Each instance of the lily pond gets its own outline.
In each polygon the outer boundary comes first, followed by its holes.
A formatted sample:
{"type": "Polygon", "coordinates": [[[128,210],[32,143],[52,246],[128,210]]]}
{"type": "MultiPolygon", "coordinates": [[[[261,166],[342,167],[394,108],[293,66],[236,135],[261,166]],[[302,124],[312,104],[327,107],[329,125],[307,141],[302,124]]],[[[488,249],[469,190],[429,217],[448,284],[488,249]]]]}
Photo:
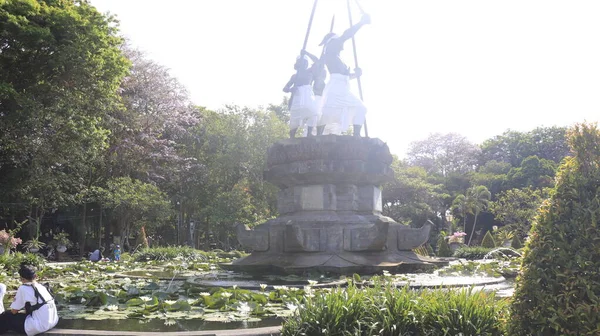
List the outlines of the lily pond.
{"type": "MultiPolygon", "coordinates": [[[[205,253],[191,257],[180,256],[170,260],[156,260],[136,261],[132,259],[118,262],[87,262],[46,264],[38,273],[41,283],[49,282],[58,304],[60,320],[58,328],[122,331],[175,331],[253,328],[281,325],[285,318],[295,313],[304,298],[336,286],[345,286],[350,280],[368,286],[373,277],[345,277],[311,274],[303,276],[265,276],[258,278],[250,275],[238,274],[220,269],[218,264],[231,262],[233,258],[216,253],[205,253]]],[[[512,283],[505,281],[518,268],[518,259],[512,260],[454,261],[450,265],[431,274],[391,274],[386,272],[382,275],[374,277],[392,281],[399,286],[410,286],[415,288],[434,287],[474,286],[511,295],[512,283]]],[[[5,298],[5,304],[11,303],[18,284],[18,275],[0,271],[0,282],[6,283],[11,290],[5,298]]]]}

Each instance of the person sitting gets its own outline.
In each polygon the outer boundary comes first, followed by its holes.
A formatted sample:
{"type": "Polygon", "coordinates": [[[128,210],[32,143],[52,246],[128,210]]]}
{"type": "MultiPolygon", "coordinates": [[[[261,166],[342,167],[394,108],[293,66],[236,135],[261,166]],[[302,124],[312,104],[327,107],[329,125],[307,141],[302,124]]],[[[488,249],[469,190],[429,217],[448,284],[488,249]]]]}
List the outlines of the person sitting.
{"type": "Polygon", "coordinates": [[[6,293],[6,285],[1,283],[0,284],[0,314],[4,312],[4,309],[3,300],[6,293]]]}
{"type": "Polygon", "coordinates": [[[102,246],[100,249],[96,249],[90,256],[89,260],[93,262],[97,262],[103,259],[102,253],[104,250],[104,248],[102,246]]]}
{"type": "MultiPolygon", "coordinates": [[[[4,311],[0,316],[0,335],[12,331],[30,336],[43,333],[55,327],[58,322],[58,317],[57,308],[53,297],[44,286],[37,283],[36,278],[35,270],[32,266],[26,265],[21,265],[19,272],[22,284],[18,289],[14,301],[10,306],[10,310],[4,311]]],[[[7,287],[0,283],[0,289],[4,289],[7,287]]]]}

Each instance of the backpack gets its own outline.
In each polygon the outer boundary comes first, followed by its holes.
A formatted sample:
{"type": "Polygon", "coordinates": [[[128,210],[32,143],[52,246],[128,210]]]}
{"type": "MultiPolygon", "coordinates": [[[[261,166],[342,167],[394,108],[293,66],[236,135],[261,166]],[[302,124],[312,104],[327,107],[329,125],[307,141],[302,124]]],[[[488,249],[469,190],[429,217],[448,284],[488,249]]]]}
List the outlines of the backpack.
{"type": "Polygon", "coordinates": [[[35,311],[39,309],[46,304],[51,301],[55,299],[54,298],[50,289],[49,283],[46,283],[42,285],[47,289],[49,294],[50,294],[50,299],[46,300],[44,300],[44,299],[34,284],[28,285],[26,286],[31,286],[34,291],[34,294],[36,298],[36,303],[35,305],[31,305],[31,303],[26,301],[25,305],[25,309],[26,315],[30,315],[35,311]],[[43,302],[40,303],[40,298],[43,302]]]}

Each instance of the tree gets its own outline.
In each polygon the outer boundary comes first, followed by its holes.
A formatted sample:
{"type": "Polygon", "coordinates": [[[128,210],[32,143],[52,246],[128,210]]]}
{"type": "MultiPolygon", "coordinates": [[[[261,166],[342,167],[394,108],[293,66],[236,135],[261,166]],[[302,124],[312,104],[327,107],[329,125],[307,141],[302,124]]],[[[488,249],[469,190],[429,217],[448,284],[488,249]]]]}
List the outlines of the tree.
{"type": "Polygon", "coordinates": [[[109,134],[102,122],[118,102],[117,88],[128,67],[128,63],[119,50],[122,40],[117,34],[118,27],[113,19],[102,15],[86,1],[14,0],[0,2],[0,187],[3,191],[4,201],[25,203],[41,219],[46,208],[61,206],[75,202],[73,195],[80,189],[85,187],[90,168],[105,148],[109,134]]]}
{"type": "Polygon", "coordinates": [[[597,220],[600,216],[600,197],[598,193],[600,186],[600,134],[596,124],[576,124],[569,133],[569,143],[575,156],[565,159],[560,166],[555,186],[550,193],[550,197],[543,203],[534,221],[524,253],[520,274],[517,279],[509,321],[508,334],[517,336],[526,335],[597,335],[600,324],[600,315],[597,310],[600,305],[600,229],[597,224],[597,220]]]}
{"type": "Polygon", "coordinates": [[[394,181],[386,184],[382,188],[382,194],[383,214],[392,218],[398,222],[410,224],[410,223],[419,224],[423,223],[429,219],[436,221],[438,214],[442,213],[443,199],[448,196],[442,192],[443,186],[430,183],[427,179],[427,175],[424,169],[420,167],[412,167],[394,157],[394,160],[391,166],[394,171],[395,177],[394,181]]]}
{"type": "Polygon", "coordinates": [[[516,233],[519,238],[523,239],[529,231],[534,217],[543,200],[547,194],[547,190],[538,190],[529,187],[521,189],[510,189],[499,194],[496,201],[491,202],[489,208],[490,212],[494,215],[495,219],[503,224],[505,229],[516,233]]]}
{"type": "Polygon", "coordinates": [[[505,183],[507,189],[514,188],[521,188],[530,186],[534,188],[543,188],[552,186],[556,165],[552,160],[541,159],[534,155],[524,158],[519,167],[513,168],[508,172],[505,183]]]}
{"type": "Polygon", "coordinates": [[[535,155],[542,159],[550,160],[558,163],[569,154],[569,149],[565,137],[566,127],[540,127],[528,132],[521,132],[508,130],[501,135],[494,137],[483,142],[481,146],[481,164],[492,160],[510,163],[514,167],[518,167],[525,158],[535,155]]]}
{"type": "Polygon", "coordinates": [[[454,198],[451,209],[454,213],[459,215],[463,220],[463,230],[466,230],[466,223],[468,215],[474,213],[474,207],[473,200],[469,197],[463,194],[459,194],[454,198]]]}
{"type": "Polygon", "coordinates": [[[281,121],[275,112],[232,106],[228,106],[220,111],[201,110],[202,122],[193,129],[196,140],[193,146],[186,147],[186,155],[192,157],[205,168],[205,175],[194,193],[186,201],[186,211],[194,211],[189,215],[196,216],[202,224],[200,238],[207,242],[211,233],[222,247],[231,247],[234,236],[234,224],[239,223],[253,226],[276,215],[276,196],[279,189],[263,180],[263,174],[266,164],[266,153],[268,148],[277,141],[285,138],[287,133],[287,125],[281,121]]]}
{"type": "Polygon", "coordinates": [[[107,188],[98,190],[101,199],[105,207],[112,211],[112,215],[117,221],[121,239],[121,245],[125,246],[129,245],[127,239],[136,228],[138,229],[145,225],[159,225],[160,222],[168,217],[170,211],[170,207],[167,195],[154,185],[126,177],[111,179],[107,184],[107,188]]]}
{"type": "Polygon", "coordinates": [[[477,225],[477,218],[482,211],[486,209],[489,202],[492,196],[488,189],[484,186],[475,186],[468,189],[464,199],[460,201],[461,204],[467,212],[473,214],[474,218],[473,220],[473,224],[467,245],[471,245],[471,241],[475,232],[475,228],[477,225]]]}
{"type": "Polygon", "coordinates": [[[428,174],[437,174],[446,177],[453,173],[462,174],[474,171],[478,160],[478,156],[480,151],[478,146],[470,142],[464,137],[455,133],[442,134],[436,133],[430,135],[427,139],[411,143],[407,155],[408,164],[425,168],[428,174]]]}

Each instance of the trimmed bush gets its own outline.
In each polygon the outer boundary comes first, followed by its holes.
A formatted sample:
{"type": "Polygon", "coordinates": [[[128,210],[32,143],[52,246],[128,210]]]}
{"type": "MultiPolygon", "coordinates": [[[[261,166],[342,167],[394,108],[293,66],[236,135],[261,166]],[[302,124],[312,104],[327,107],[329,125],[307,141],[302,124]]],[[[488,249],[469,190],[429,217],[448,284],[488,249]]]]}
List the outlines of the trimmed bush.
{"type": "Polygon", "coordinates": [[[496,244],[492,235],[490,231],[486,231],[488,232],[485,234],[481,244],[481,246],[486,248],[490,248],[492,249],[496,247],[496,244]]]}
{"type": "Polygon", "coordinates": [[[516,250],[521,249],[523,246],[521,241],[517,235],[514,235],[512,240],[511,243],[511,248],[515,249],[516,250]]]}
{"type": "Polygon", "coordinates": [[[464,246],[459,248],[454,252],[453,256],[458,258],[462,258],[470,260],[483,259],[484,256],[492,250],[491,248],[486,248],[481,246],[477,246],[473,247],[464,246]]]}
{"type": "Polygon", "coordinates": [[[332,289],[331,292],[320,292],[311,298],[304,298],[303,307],[284,322],[282,336],[297,335],[396,335],[400,336],[425,335],[439,336],[446,335],[502,335],[503,326],[502,322],[507,313],[508,300],[496,298],[493,292],[475,291],[471,289],[449,290],[438,289],[417,291],[411,290],[407,287],[397,288],[390,282],[376,280],[373,287],[359,288],[352,283],[345,289],[341,288],[332,289]]]}
{"type": "Polygon", "coordinates": [[[558,169],[555,186],[550,194],[550,198],[543,202],[533,223],[525,249],[521,272],[518,276],[509,320],[508,335],[600,335],[600,242],[600,227],[597,222],[600,217],[600,132],[595,124],[577,124],[569,132],[568,141],[574,156],[565,158],[558,169]]]}
{"type": "Polygon", "coordinates": [[[444,237],[440,237],[438,240],[437,245],[437,256],[440,257],[451,257],[452,253],[451,249],[449,245],[444,237]]]}

